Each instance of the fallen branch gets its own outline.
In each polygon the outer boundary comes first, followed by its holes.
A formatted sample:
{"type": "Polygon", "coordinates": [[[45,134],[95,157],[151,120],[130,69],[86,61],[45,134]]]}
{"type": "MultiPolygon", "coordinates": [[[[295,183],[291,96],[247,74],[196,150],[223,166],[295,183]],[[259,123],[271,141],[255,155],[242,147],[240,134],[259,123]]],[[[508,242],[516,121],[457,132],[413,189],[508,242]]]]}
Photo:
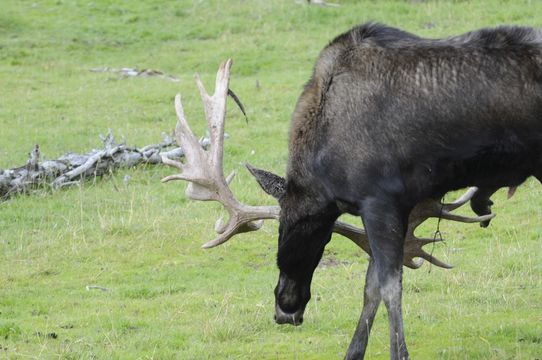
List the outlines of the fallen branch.
{"type": "Polygon", "coordinates": [[[94,68],[90,69],[91,72],[95,72],[100,73],[107,72],[119,74],[121,78],[132,77],[157,77],[165,79],[171,81],[175,82],[179,82],[181,80],[173,75],[169,75],[157,70],[149,69],[141,69],[141,70],[134,68],[120,68],[120,69],[105,67],[100,68],[94,68]]]}
{"type": "MultiPolygon", "coordinates": [[[[149,145],[139,148],[127,146],[124,141],[117,143],[110,130],[107,136],[101,136],[103,143],[103,149],[91,151],[85,154],[67,153],[55,160],[46,160],[40,161],[41,154],[39,145],[35,145],[25,166],[4,170],[0,169],[0,201],[6,199],[15,194],[28,193],[31,189],[47,187],[54,189],[79,184],[81,180],[100,176],[110,173],[119,168],[127,168],[142,164],[162,164],[162,154],[171,159],[179,159],[184,156],[184,152],[171,137],[165,136],[161,143],[149,145]]],[[[199,142],[202,147],[207,147],[209,143],[208,137],[203,137],[199,142]]]]}
{"type": "Polygon", "coordinates": [[[87,291],[94,290],[100,290],[105,292],[110,290],[109,289],[101,286],[95,285],[87,285],[86,288],[87,291]]]}
{"type": "MultiPolygon", "coordinates": [[[[305,2],[310,5],[315,5],[325,7],[338,7],[341,5],[339,4],[333,3],[329,3],[324,0],[306,0],[305,2]]],[[[299,0],[295,1],[298,3],[302,3],[303,2],[299,0]]]]}

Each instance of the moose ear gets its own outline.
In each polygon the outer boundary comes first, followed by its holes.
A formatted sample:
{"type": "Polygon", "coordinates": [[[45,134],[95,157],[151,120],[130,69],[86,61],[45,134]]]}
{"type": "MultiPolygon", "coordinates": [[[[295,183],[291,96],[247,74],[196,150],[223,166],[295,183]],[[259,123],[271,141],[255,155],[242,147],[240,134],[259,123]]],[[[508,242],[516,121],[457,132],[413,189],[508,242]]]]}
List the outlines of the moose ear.
{"type": "Polygon", "coordinates": [[[285,193],[285,187],[286,181],[284,178],[267,171],[256,168],[247,163],[246,166],[250,173],[254,176],[261,187],[266,193],[278,199],[285,193]]]}

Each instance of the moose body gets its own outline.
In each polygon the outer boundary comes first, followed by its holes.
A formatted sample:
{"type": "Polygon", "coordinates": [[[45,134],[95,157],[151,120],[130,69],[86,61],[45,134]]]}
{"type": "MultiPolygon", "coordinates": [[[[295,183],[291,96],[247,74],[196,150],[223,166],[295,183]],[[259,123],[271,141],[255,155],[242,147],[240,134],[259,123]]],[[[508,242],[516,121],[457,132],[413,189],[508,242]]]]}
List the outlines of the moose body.
{"type": "Polygon", "coordinates": [[[366,279],[363,311],[346,357],[350,359],[363,358],[371,326],[379,304],[383,299],[389,315],[391,359],[409,359],[404,337],[401,308],[403,247],[409,214],[417,204],[427,199],[439,199],[447,192],[469,186],[476,186],[480,189],[471,202],[471,206],[478,215],[490,213],[490,196],[500,187],[516,187],[532,175],[542,180],[542,31],[523,27],[501,27],[476,31],[445,39],[424,39],[400,30],[376,24],[364,24],[340,35],[321,52],[312,75],[297,103],[291,122],[287,174],[283,192],[279,199],[281,210],[277,262],[281,274],[275,291],[276,301],[275,318],[278,323],[301,324],[305,307],[310,298],[310,285],[314,271],[331,236],[333,224],[342,213],[360,215],[368,237],[372,256],[366,279]]]}

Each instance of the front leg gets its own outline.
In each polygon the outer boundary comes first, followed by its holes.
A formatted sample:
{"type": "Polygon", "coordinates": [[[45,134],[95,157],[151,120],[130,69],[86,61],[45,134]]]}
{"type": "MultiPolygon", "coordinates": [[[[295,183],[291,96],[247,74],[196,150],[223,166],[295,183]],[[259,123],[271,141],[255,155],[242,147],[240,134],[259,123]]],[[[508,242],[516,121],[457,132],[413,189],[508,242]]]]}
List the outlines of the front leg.
{"type": "Polygon", "coordinates": [[[345,360],[363,359],[365,354],[366,349],[371,328],[377,311],[381,301],[381,296],[379,287],[378,274],[375,262],[371,257],[367,271],[364,292],[364,302],[362,312],[356,329],[346,355],[345,360]]]}
{"type": "Polygon", "coordinates": [[[393,199],[372,197],[367,199],[363,202],[362,215],[376,267],[380,293],[387,309],[390,329],[390,351],[392,360],[408,360],[409,356],[404,336],[402,312],[402,278],[403,248],[408,218],[408,211],[404,210],[393,199]]]}

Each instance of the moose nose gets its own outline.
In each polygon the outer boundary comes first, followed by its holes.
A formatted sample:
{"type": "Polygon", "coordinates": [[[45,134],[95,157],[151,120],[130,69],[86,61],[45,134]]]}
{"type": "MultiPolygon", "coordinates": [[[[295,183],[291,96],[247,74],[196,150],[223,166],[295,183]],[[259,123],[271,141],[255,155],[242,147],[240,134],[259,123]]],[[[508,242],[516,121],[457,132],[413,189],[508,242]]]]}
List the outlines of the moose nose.
{"type": "Polygon", "coordinates": [[[296,326],[301,325],[303,322],[303,310],[298,311],[294,313],[288,313],[284,312],[279,308],[277,306],[276,312],[274,316],[274,319],[277,324],[290,324],[296,326]]]}

